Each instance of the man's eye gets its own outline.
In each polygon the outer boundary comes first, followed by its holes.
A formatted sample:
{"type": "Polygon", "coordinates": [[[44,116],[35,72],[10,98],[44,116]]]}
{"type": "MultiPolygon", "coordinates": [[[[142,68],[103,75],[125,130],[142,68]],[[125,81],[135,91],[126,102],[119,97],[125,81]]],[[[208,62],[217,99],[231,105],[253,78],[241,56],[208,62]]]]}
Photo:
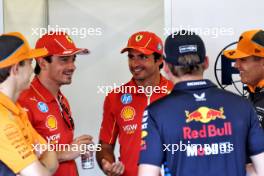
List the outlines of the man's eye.
{"type": "Polygon", "coordinates": [[[129,59],[133,58],[133,55],[129,54],[128,53],[128,57],[129,59]]]}
{"type": "Polygon", "coordinates": [[[67,62],[68,60],[68,58],[66,57],[62,57],[60,60],[63,62],[67,62]]]}
{"type": "Polygon", "coordinates": [[[140,55],[140,57],[143,61],[144,60],[149,58],[145,55],[140,55]]]}

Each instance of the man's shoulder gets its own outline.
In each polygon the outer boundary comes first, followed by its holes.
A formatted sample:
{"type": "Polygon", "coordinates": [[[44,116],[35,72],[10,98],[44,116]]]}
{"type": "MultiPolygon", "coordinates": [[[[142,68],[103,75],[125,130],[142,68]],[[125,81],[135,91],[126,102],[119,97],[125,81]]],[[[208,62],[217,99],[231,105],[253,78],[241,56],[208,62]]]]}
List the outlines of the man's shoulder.
{"type": "Polygon", "coordinates": [[[175,99],[175,95],[174,97],[173,92],[171,92],[171,93],[165,96],[164,96],[153,102],[147,107],[149,109],[147,110],[154,111],[158,111],[158,110],[163,108],[166,107],[171,107],[176,105],[172,102],[175,100],[177,100],[178,102],[183,100],[178,98],[175,99]]]}
{"type": "Polygon", "coordinates": [[[9,111],[4,105],[0,104],[0,119],[2,124],[3,122],[3,120],[7,118],[6,117],[10,114],[11,116],[11,112],[9,112],[9,111]]]}
{"type": "Polygon", "coordinates": [[[2,131],[4,126],[4,128],[8,128],[8,126],[16,126],[17,124],[12,113],[12,112],[9,111],[6,107],[1,104],[0,105],[0,118],[1,124],[0,122],[1,129],[2,131]]]}
{"type": "Polygon", "coordinates": [[[189,92],[188,93],[179,91],[172,91],[169,95],[165,96],[154,102],[147,108],[152,111],[156,111],[162,108],[167,107],[165,108],[172,107],[177,107],[177,105],[187,104],[185,103],[187,102],[193,103],[199,100],[196,99],[204,99],[205,103],[211,104],[213,102],[220,102],[224,104],[232,105],[234,108],[237,107],[241,107],[252,108],[252,104],[244,97],[240,96],[229,91],[223,90],[219,88],[216,87],[210,90],[208,89],[201,93],[189,92]]]}
{"type": "Polygon", "coordinates": [[[38,96],[32,88],[29,88],[21,92],[18,99],[18,103],[23,106],[24,105],[28,105],[37,103],[39,101],[38,96]]]}
{"type": "Polygon", "coordinates": [[[237,102],[236,103],[241,105],[244,104],[251,105],[251,104],[247,98],[239,95],[227,90],[219,89],[221,88],[216,88],[215,91],[215,96],[222,97],[221,100],[222,100],[229,103],[233,102],[237,102]]]}

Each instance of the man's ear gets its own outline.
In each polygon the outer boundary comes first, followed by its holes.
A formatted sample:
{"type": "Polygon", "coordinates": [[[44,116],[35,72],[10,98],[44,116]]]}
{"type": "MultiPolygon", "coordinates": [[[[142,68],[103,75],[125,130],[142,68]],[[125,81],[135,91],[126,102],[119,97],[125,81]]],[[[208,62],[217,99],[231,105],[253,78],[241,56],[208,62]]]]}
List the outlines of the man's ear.
{"type": "Polygon", "coordinates": [[[167,63],[166,64],[165,60],[163,60],[163,68],[165,73],[168,74],[169,74],[170,70],[167,63]]]}
{"type": "Polygon", "coordinates": [[[41,70],[46,70],[48,62],[42,57],[41,57],[37,59],[36,62],[39,66],[40,66],[41,70]]]}
{"type": "Polygon", "coordinates": [[[204,67],[204,70],[208,69],[209,65],[209,60],[208,56],[205,56],[204,65],[203,63],[204,67]]]}
{"type": "Polygon", "coordinates": [[[163,68],[166,75],[166,78],[173,82],[173,84],[175,84],[179,82],[181,80],[179,79],[181,78],[177,77],[172,73],[171,68],[174,67],[174,66],[164,61],[164,63],[163,61],[164,67],[163,68]]]}
{"type": "Polygon", "coordinates": [[[16,64],[11,66],[10,73],[10,75],[17,75],[19,71],[19,64],[18,63],[16,64]]]}
{"type": "Polygon", "coordinates": [[[261,67],[262,65],[262,70],[263,72],[262,73],[264,77],[264,58],[261,58],[260,61],[261,67]]]}
{"type": "Polygon", "coordinates": [[[163,56],[160,56],[160,57],[156,62],[160,63],[159,64],[160,66],[163,62],[164,65],[164,61],[163,56]]]}

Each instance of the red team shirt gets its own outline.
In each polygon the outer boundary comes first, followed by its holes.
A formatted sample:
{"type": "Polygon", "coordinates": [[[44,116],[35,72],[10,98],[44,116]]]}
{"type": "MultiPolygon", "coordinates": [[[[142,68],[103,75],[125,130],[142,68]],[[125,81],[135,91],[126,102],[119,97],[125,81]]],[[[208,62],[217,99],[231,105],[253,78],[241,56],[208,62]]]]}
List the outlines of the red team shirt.
{"type": "Polygon", "coordinates": [[[144,111],[148,104],[168,94],[173,87],[172,83],[161,76],[161,80],[159,86],[155,90],[149,98],[141,91],[141,87],[138,87],[133,79],[131,81],[110,93],[106,96],[104,104],[103,120],[101,125],[100,134],[100,140],[106,143],[111,144],[115,144],[117,136],[120,144],[120,160],[125,166],[125,171],[123,176],[134,176],[138,175],[138,163],[141,141],[141,130],[142,116],[144,111]]]}
{"type": "MultiPolygon", "coordinates": [[[[58,146],[58,144],[68,144],[72,143],[74,134],[72,129],[68,127],[63,118],[61,108],[58,102],[55,98],[41,83],[37,77],[35,77],[30,86],[30,88],[22,92],[18,100],[22,107],[24,107],[28,112],[28,116],[33,126],[41,136],[43,136],[50,144],[54,144],[58,146]]],[[[78,176],[78,173],[75,161],[71,160],[72,161],[67,161],[60,163],[59,167],[54,176],[78,176]]],[[[59,96],[61,97],[61,101],[69,111],[71,113],[68,101],[60,91],[59,96]]],[[[69,119],[66,115],[65,119],[69,122],[69,119]]]]}

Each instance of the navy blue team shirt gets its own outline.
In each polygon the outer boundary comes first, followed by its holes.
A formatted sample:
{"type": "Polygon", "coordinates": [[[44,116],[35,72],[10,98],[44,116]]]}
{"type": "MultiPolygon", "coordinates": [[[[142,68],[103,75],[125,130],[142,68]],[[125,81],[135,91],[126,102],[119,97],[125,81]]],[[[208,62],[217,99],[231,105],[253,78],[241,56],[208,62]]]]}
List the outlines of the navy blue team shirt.
{"type": "Polygon", "coordinates": [[[148,107],[144,113],[142,124],[142,138],[141,145],[140,164],[148,164],[160,166],[165,162],[167,175],[176,176],[246,176],[245,166],[247,156],[257,155],[264,152],[264,131],[260,126],[256,113],[250,102],[242,97],[218,88],[215,84],[208,80],[198,80],[196,81],[189,81],[177,83],[174,88],[171,94],[155,102],[148,107]]]}

